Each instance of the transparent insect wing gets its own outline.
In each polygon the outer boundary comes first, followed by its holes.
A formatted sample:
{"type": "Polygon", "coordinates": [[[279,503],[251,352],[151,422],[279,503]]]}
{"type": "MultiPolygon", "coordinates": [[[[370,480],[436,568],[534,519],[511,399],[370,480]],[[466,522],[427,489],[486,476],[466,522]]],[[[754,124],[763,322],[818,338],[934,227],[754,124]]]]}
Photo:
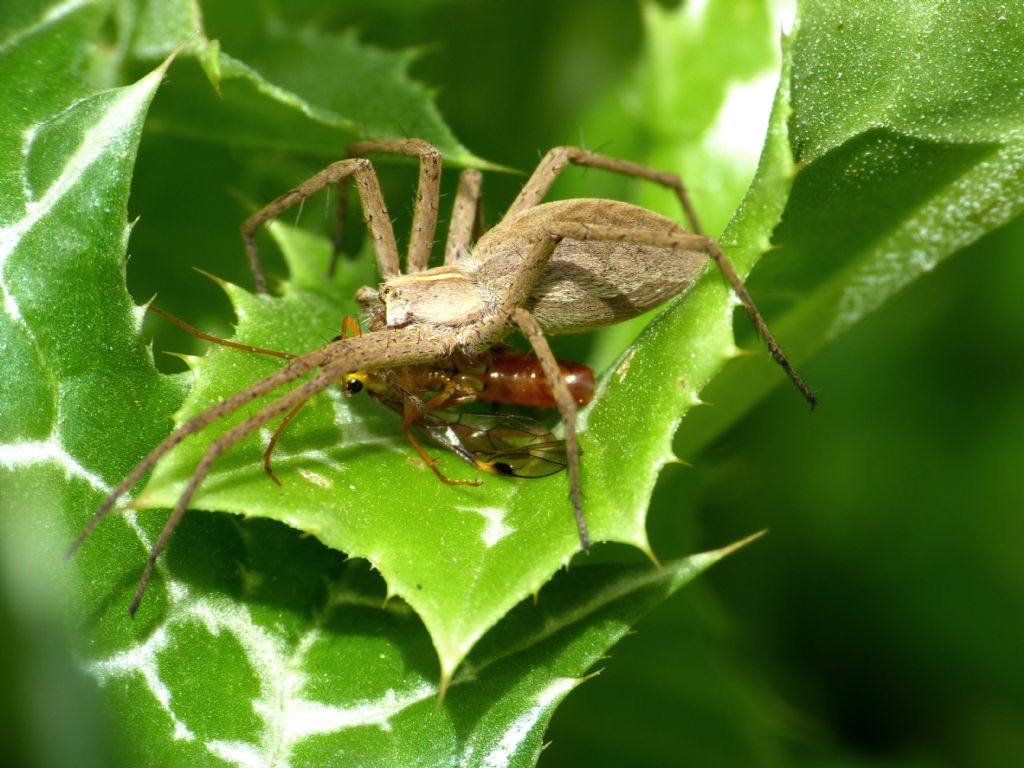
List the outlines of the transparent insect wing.
{"type": "Polygon", "coordinates": [[[565,469],[568,462],[565,441],[558,439],[542,424],[527,417],[502,414],[481,414],[450,412],[441,412],[433,415],[448,422],[450,428],[458,437],[459,442],[473,454],[476,467],[489,472],[520,477],[537,478],[554,474],[565,469]]]}

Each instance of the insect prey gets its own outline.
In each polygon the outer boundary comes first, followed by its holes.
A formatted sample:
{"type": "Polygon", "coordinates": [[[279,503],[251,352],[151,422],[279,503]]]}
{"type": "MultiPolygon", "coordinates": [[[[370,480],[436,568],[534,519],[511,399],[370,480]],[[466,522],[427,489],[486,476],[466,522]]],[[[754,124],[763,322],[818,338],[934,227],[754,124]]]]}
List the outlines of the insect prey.
{"type": "MultiPolygon", "coordinates": [[[[411,434],[415,431],[474,467],[487,472],[520,477],[544,477],[567,468],[564,440],[557,439],[544,424],[524,416],[505,413],[472,413],[453,411],[455,407],[478,402],[555,409],[554,396],[534,355],[510,349],[494,349],[476,361],[454,358],[432,364],[349,373],[339,385],[347,397],[364,391],[402,418],[406,439],[442,482],[452,485],[480,485],[480,481],[449,480],[411,434]]],[[[558,360],[559,368],[578,406],[589,404],[596,386],[592,369],[581,364],[558,360]]],[[[248,352],[292,360],[296,355],[219,338],[203,332],[156,306],[147,309],[202,340],[248,352]]],[[[272,468],[272,455],[282,435],[305,402],[290,410],[271,437],[264,452],[264,468],[271,480],[282,485],[272,468]]],[[[339,338],[361,334],[355,318],[346,315],[339,338]]]]}
{"type": "Polygon", "coordinates": [[[407,437],[413,428],[430,438],[450,430],[465,456],[477,465],[491,461],[496,472],[508,464],[501,450],[486,451],[483,444],[510,429],[508,420],[488,428],[443,407],[416,406],[416,385],[407,391],[400,380],[412,370],[449,371],[452,359],[480,360],[517,329],[526,338],[563,420],[565,438],[551,442],[548,432],[538,437],[563,458],[569,474],[569,493],[581,546],[589,549],[591,539],[584,514],[576,423],[576,400],[545,336],[593,330],[638,316],[690,287],[709,261],[713,260],[738,297],[771,354],[813,408],[816,398],[785,356],[717,241],[703,233],[684,185],[678,176],[571,146],[549,150],[498,224],[478,237],[481,173],[472,169],[461,172],[441,267],[427,268],[438,217],[441,153],[423,140],[360,141],[349,148],[346,158],[334,163],[261,209],[242,224],[241,235],[258,292],[267,288],[254,235],[264,224],[328,185],[339,185],[339,213],[334,246],[338,253],[347,185],[354,181],[374,249],[380,282],[355,293],[369,323],[366,334],[346,333],[321,348],[291,358],[278,371],[233,394],[179,426],[138,463],[101,504],[68,552],[72,555],[119,500],[174,446],[256,399],[308,377],[211,442],[153,546],[129,609],[134,615],[158,557],[216,459],[242,438],[280,415],[289,420],[305,401],[333,384],[349,382],[354,373],[369,377],[363,382],[384,404],[400,413],[407,437]],[[582,199],[542,202],[558,175],[570,164],[607,170],[660,184],[674,191],[689,222],[689,230],[653,211],[615,200],[582,199]],[[417,158],[420,168],[405,272],[400,271],[398,247],[369,154],[394,154],[417,158]]]}

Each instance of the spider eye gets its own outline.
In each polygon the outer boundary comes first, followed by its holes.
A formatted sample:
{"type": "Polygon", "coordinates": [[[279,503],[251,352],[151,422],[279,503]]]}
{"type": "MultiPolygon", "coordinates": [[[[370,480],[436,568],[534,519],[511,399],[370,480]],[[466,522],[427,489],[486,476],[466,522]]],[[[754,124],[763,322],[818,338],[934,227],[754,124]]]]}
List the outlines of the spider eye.
{"type": "Polygon", "coordinates": [[[358,378],[350,378],[345,381],[344,388],[346,395],[353,395],[359,393],[363,388],[363,382],[358,378]]]}

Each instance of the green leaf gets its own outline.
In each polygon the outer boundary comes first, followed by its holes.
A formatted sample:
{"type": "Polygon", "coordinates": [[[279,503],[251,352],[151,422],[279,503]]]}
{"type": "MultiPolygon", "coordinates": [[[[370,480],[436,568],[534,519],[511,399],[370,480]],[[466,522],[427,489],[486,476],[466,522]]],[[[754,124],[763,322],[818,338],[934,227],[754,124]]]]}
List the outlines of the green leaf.
{"type": "MultiPolygon", "coordinates": [[[[438,650],[442,681],[447,681],[478,640],[523,598],[534,594],[579,551],[578,536],[568,502],[566,473],[541,480],[488,477],[481,488],[444,487],[416,458],[400,433],[397,416],[371,402],[348,401],[337,392],[312,400],[289,427],[276,452],[275,470],[283,486],[273,486],[259,461],[272,435],[271,428],[242,442],[220,460],[192,500],[193,507],[270,518],[289,524],[352,556],[366,558],[384,577],[391,594],[401,597],[421,616],[438,650]]],[[[638,346],[605,386],[586,415],[582,438],[587,519],[594,540],[629,543],[650,553],[645,526],[647,504],[660,467],[673,459],[669,447],[679,415],[696,402],[702,386],[734,355],[728,293],[715,273],[689,293],[666,334],[670,344],[638,346]],[[679,343],[694,351],[674,377],[665,373],[680,366],[679,343]],[[654,408],[636,409],[637,402],[657,404],[654,408]]],[[[352,299],[358,285],[373,283],[369,254],[362,255],[361,272],[340,274],[331,286],[323,280],[329,256],[328,242],[279,225],[274,230],[294,278],[284,285],[282,298],[252,295],[237,286],[226,286],[238,317],[237,340],[295,354],[318,347],[336,334],[342,314],[358,311],[352,299]]],[[[732,255],[742,273],[767,246],[785,200],[792,164],[785,141],[786,92],[782,90],[774,112],[770,140],[754,187],[736,216],[730,236],[746,243],[732,255]]],[[[176,419],[177,425],[280,367],[280,362],[229,349],[215,349],[206,357],[189,359],[197,384],[176,419]]],[[[177,447],[160,465],[135,505],[143,509],[174,506],[211,440],[270,402],[266,397],[177,447]]],[[[475,480],[476,473],[449,456],[441,459],[444,472],[455,479],[475,480]]],[[[666,37],[661,25],[687,29],[677,19],[654,12],[649,22],[666,37]]],[[[746,57],[736,76],[756,76],[746,57]]],[[[754,27],[769,35],[768,16],[763,13],[754,27]]],[[[711,26],[720,36],[723,19],[711,26]]]]}
{"type": "Polygon", "coordinates": [[[467,659],[439,707],[434,649],[417,616],[402,601],[386,601],[382,581],[360,561],[348,561],[311,540],[281,536],[278,527],[258,522],[238,527],[227,517],[195,514],[184,522],[169,570],[179,575],[195,575],[195,555],[225,555],[224,542],[233,542],[244,577],[240,588],[224,590],[173,579],[176,595],[145,642],[95,656],[88,666],[123,712],[134,714],[125,727],[150,737],[134,750],[137,760],[151,764],[212,763],[314,765],[357,758],[363,766],[407,764],[414,756],[425,765],[534,765],[551,712],[638,618],[721,557],[727,550],[695,556],[657,570],[644,566],[605,565],[578,569],[551,585],[539,606],[522,605],[467,659]],[[210,706],[210,681],[216,681],[216,706],[210,706]]]}
{"type": "MultiPolygon", "coordinates": [[[[20,742],[30,762],[102,763],[96,704],[79,675],[65,669],[66,615],[81,619],[87,603],[100,604],[124,572],[117,565],[144,552],[129,529],[123,525],[117,547],[92,550],[68,569],[61,568],[61,551],[82,524],[84,514],[167,428],[163,416],[180,402],[183,392],[176,381],[159,376],[138,334],[139,316],[123,285],[129,182],[145,113],[164,74],[166,63],[131,86],[91,93],[83,84],[87,64],[82,41],[96,38],[104,17],[103,3],[25,3],[4,11],[0,32],[0,106],[6,118],[0,153],[0,295],[0,337],[4,374],[0,390],[0,495],[5,501],[0,526],[5,635],[23,640],[4,649],[22,662],[18,677],[28,677],[23,698],[10,707],[31,726],[11,735],[15,756],[20,742]]],[[[99,638],[107,624],[101,615],[88,635],[99,638]]],[[[134,633],[128,627],[119,642],[131,642],[134,633]]]]}
{"type": "Polygon", "coordinates": [[[143,118],[166,67],[166,63],[132,86],[85,96],[80,93],[81,47],[73,41],[93,34],[102,18],[95,5],[58,6],[49,13],[37,6],[38,16],[21,28],[8,31],[0,64],[0,77],[9,84],[31,81],[43,84],[40,98],[28,99],[20,88],[6,89],[4,111],[13,118],[1,174],[7,182],[0,213],[0,284],[4,307],[0,322],[6,369],[1,421],[6,467],[51,462],[96,491],[127,469],[163,429],[159,413],[180,399],[179,385],[157,376],[151,357],[137,337],[138,315],[124,288],[124,251],[129,232],[126,217],[128,186],[143,118]],[[127,428],[114,442],[107,439],[111,424],[122,424],[130,411],[138,428],[127,428]],[[51,68],[67,76],[51,76],[51,68]]]}
{"type": "MultiPolygon", "coordinates": [[[[1024,77],[1024,9],[997,3],[963,4],[949,7],[913,1],[901,9],[875,4],[802,4],[793,55],[793,93],[792,144],[798,171],[782,222],[772,239],[779,247],[768,258],[773,294],[800,297],[776,312],[771,326],[798,365],[946,259],[1024,211],[1024,115],[1020,85],[1024,77]]],[[[737,359],[702,396],[716,407],[695,411],[675,445],[683,457],[692,456],[781,381],[782,376],[762,357],[737,359]]],[[[757,297],[758,274],[752,284],[757,297]]]]}
{"type": "Polygon", "coordinates": [[[311,153],[316,156],[342,157],[348,144],[366,138],[419,137],[437,146],[452,163],[487,166],[458,142],[436,108],[429,89],[409,77],[408,70],[419,54],[416,50],[390,52],[360,42],[354,31],[327,34],[311,26],[297,30],[271,18],[253,15],[248,2],[212,3],[201,15],[197,4],[188,0],[166,3],[144,2],[123,17],[121,35],[128,40],[129,61],[151,62],[185,43],[184,59],[161,94],[149,125],[175,135],[217,143],[311,153]],[[208,38],[207,29],[221,38],[208,38]],[[299,62],[316,62],[314,67],[299,62]]]}
{"type": "MultiPolygon", "coordinates": [[[[647,548],[646,511],[660,470],[666,463],[678,462],[670,446],[682,418],[701,401],[701,392],[738,353],[732,331],[733,300],[717,269],[706,269],[701,279],[657,318],[604,376],[598,396],[586,416],[587,486],[618,523],[608,539],[647,548]],[[624,475],[633,480],[627,484],[618,481],[624,475]],[[629,440],[615,439],[615,435],[631,435],[629,440]]],[[[754,177],[719,241],[742,278],[770,247],[770,234],[779,221],[793,176],[786,124],[789,114],[789,63],[785,47],[782,72],[767,128],[767,135],[754,177]]],[[[730,94],[720,87],[707,96],[718,99],[720,117],[734,111],[730,101],[763,87],[763,75],[741,54],[730,94]]],[[[714,137],[734,127],[697,115],[692,130],[664,138],[659,154],[700,140],[702,130],[714,137]]],[[[660,30],[663,48],[672,48],[665,39],[667,29],[675,31],[676,38],[696,23],[683,8],[668,17],[651,7],[649,22],[660,30]]],[[[702,20],[709,26],[697,50],[712,44],[731,27],[724,3],[702,20]]],[[[745,8],[738,4],[732,6],[739,18],[749,18],[757,3],[745,8]]],[[[760,26],[763,35],[770,26],[765,15],[760,26]]],[[[735,168],[736,158],[720,163],[735,168]]],[[[708,90],[698,81],[696,93],[708,90]]]]}
{"type": "MultiPolygon", "coordinates": [[[[413,464],[390,415],[332,397],[310,404],[288,436],[278,463],[283,489],[269,487],[257,460],[270,435],[243,443],[219,465],[195,498],[195,506],[267,517],[284,521],[349,554],[366,558],[383,574],[391,592],[407,601],[422,617],[438,650],[443,679],[448,679],[477,640],[517,602],[536,591],[577,552],[576,536],[567,506],[565,475],[542,480],[488,479],[483,489],[442,487],[425,468],[413,464]]],[[[709,269],[701,280],[673,305],[620,360],[583,418],[584,478],[587,516],[594,540],[628,543],[650,552],[646,531],[646,508],[661,466],[675,460],[670,445],[680,420],[700,401],[704,388],[739,354],[732,333],[733,302],[720,276],[709,269]]],[[[721,239],[742,276],[771,248],[770,239],[782,216],[796,169],[787,134],[790,106],[788,68],[784,70],[757,173],[721,239]]],[[[245,342],[299,353],[332,336],[341,304],[356,284],[341,282],[317,304],[315,284],[287,286],[284,299],[254,298],[237,288],[229,290],[240,317],[239,338],[245,342]]],[[[239,353],[225,350],[194,363],[200,383],[178,422],[276,368],[272,361],[239,360],[239,353]]],[[[163,464],[140,503],[149,506],[170,506],[186,485],[205,447],[202,440],[183,445],[163,464]]],[[[670,14],[650,9],[649,22],[664,51],[669,31],[689,30],[695,21],[685,10],[670,14]]],[[[718,44],[730,17],[708,15],[707,45],[718,44]]],[[[714,410],[720,424],[736,418],[752,395],[714,410]]],[[[740,79],[760,79],[759,68],[740,55],[731,74],[740,79]]],[[[318,257],[286,243],[293,265],[300,257],[325,264],[327,244],[321,241],[318,257]]],[[[686,144],[701,136],[697,127],[666,139],[666,144],[686,144]]],[[[704,110],[693,117],[706,130],[726,130],[704,110]]],[[[721,84],[710,92],[725,113],[732,95],[721,84]]],[[[907,240],[900,251],[905,265],[917,259],[917,241],[907,240]]],[[[779,377],[767,369],[756,382],[746,382],[752,394],[779,377]]],[[[444,467],[456,479],[471,479],[472,475],[452,459],[444,467]]],[[[253,411],[248,409],[211,432],[217,434],[253,411]]],[[[800,335],[779,333],[784,342],[800,335]]]]}
{"type": "MultiPolygon", "coordinates": [[[[473,645],[521,599],[535,593],[579,550],[579,538],[567,506],[567,481],[564,473],[544,481],[489,477],[480,488],[443,486],[417,460],[399,431],[396,417],[372,402],[346,401],[338,392],[310,401],[282,440],[274,463],[283,487],[270,484],[259,461],[272,431],[252,436],[220,459],[192,502],[196,508],[267,517],[287,523],[352,556],[365,557],[383,574],[390,593],[404,599],[420,614],[438,650],[442,680],[449,680],[473,645]]],[[[649,552],[644,522],[650,490],[660,466],[672,459],[668,446],[677,423],[662,410],[637,410],[636,402],[659,402],[682,410],[697,400],[695,393],[733,355],[727,295],[719,280],[710,280],[687,303],[676,338],[686,334],[702,351],[682,373],[690,385],[684,390],[663,373],[679,363],[675,345],[635,357],[631,377],[617,376],[591,410],[584,438],[587,515],[595,541],[625,542],[649,552]],[[632,482],[616,482],[624,471],[632,482]],[[620,439],[636,433],[648,439],[620,439]]],[[[227,291],[240,319],[236,337],[248,344],[297,353],[320,346],[337,333],[342,314],[357,312],[351,297],[358,286],[374,282],[366,253],[359,273],[342,273],[332,286],[324,286],[329,244],[279,225],[276,232],[295,279],[284,286],[284,298],[256,297],[233,285],[227,291]]],[[[206,357],[188,360],[198,383],[175,420],[179,425],[225,396],[280,368],[279,361],[219,348],[206,357]]],[[[769,232],[776,224],[792,162],[787,157],[780,127],[760,177],[765,188],[745,205],[746,262],[767,248],[769,232]]],[[[135,506],[162,509],[174,505],[212,438],[261,408],[267,397],[177,448],[160,466],[135,506]]],[[[450,459],[442,459],[444,471],[457,479],[475,479],[475,472],[450,459]]],[[[784,100],[776,111],[775,126],[784,119],[784,100]]]]}
{"type": "MultiPolygon", "coordinates": [[[[521,481],[489,477],[480,489],[445,489],[413,459],[390,412],[334,393],[312,402],[285,437],[276,463],[285,488],[272,486],[259,465],[265,434],[227,454],[197,500],[200,506],[274,516],[373,562],[388,579],[387,587],[336,552],[269,523],[192,512],[176,535],[135,623],[122,610],[163,516],[131,512],[102,526],[67,571],[72,604],[54,610],[69,615],[87,671],[99,680],[126,764],[253,762],[287,755],[293,764],[375,755],[382,765],[409,762],[411,754],[453,762],[504,755],[511,764],[532,764],[550,709],[636,617],[707,560],[654,568],[576,568],[543,591],[539,608],[512,605],[541,586],[577,548],[564,477],[521,481]],[[457,671],[444,707],[435,710],[438,673],[432,644],[441,654],[443,673],[457,671]]],[[[710,231],[719,231],[743,274],[767,251],[753,283],[790,291],[792,302],[762,292],[777,335],[800,361],[947,256],[1020,210],[1020,11],[989,14],[982,4],[936,17],[920,2],[899,18],[883,6],[807,4],[792,45],[792,89],[784,78],[755,181],[749,137],[762,135],[764,122],[725,120],[738,94],[763,93],[773,31],[762,3],[709,2],[702,12],[645,6],[649,44],[617,123],[605,104],[605,131],[642,136],[635,153],[618,142],[607,151],[683,171],[710,231]],[[702,163],[700,146],[725,148],[702,163]],[[957,59],[962,45],[986,55],[957,59]]],[[[0,493],[21,514],[2,516],[4,563],[53,563],[110,486],[166,432],[188,377],[158,377],[138,336],[139,312],[123,289],[128,185],[142,115],[161,75],[94,95],[82,80],[104,77],[110,82],[182,42],[193,5],[124,4],[119,55],[84,54],[105,20],[103,3],[23,4],[0,21],[0,81],[16,85],[0,95],[9,122],[0,151],[4,378],[0,385],[0,493]]],[[[730,296],[712,270],[608,372],[584,433],[587,511],[595,537],[646,546],[645,508],[676,425],[685,414],[675,452],[690,458],[780,379],[764,355],[735,359],[730,296]],[[698,395],[716,407],[692,409],[698,395]]],[[[222,142],[335,153],[353,126],[380,120],[380,135],[402,135],[398,115],[343,114],[311,77],[351,55],[379,65],[381,102],[395,110],[415,107],[428,128],[431,105],[404,87],[405,66],[342,35],[262,29],[260,20],[234,40],[216,30],[227,56],[201,33],[174,68],[154,127],[222,142]],[[309,57],[313,41],[332,51],[289,80],[245,46],[257,40],[309,57]],[[224,102],[213,101],[208,78],[223,86],[224,102]]],[[[231,286],[243,337],[298,353],[334,336],[355,285],[374,281],[365,258],[331,285],[319,284],[324,244],[279,227],[294,274],[280,298],[253,297],[231,286]]],[[[230,349],[191,362],[201,379],[187,406],[241,388],[275,365],[230,349]]],[[[188,445],[154,475],[147,502],[167,501],[192,468],[198,445],[188,445]]],[[[20,615],[61,598],[42,588],[17,604],[20,615]]],[[[666,206],[665,196],[626,184],[619,198],[651,194],[649,206],[666,206]]],[[[458,160],[460,148],[442,136],[433,138],[458,160]]],[[[446,457],[444,468],[456,476],[462,468],[446,457]]],[[[0,584],[23,587],[5,571],[0,584]]],[[[604,357],[620,343],[603,339],[604,357]]],[[[591,172],[586,189],[605,184],[591,172]]]]}

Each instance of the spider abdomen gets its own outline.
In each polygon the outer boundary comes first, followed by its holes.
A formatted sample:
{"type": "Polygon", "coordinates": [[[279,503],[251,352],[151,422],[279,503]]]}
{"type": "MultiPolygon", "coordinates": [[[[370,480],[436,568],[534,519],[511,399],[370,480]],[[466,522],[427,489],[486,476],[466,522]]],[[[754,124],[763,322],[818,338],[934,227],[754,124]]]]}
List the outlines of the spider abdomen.
{"type": "MultiPolygon", "coordinates": [[[[632,241],[582,240],[565,237],[557,246],[525,305],[549,334],[579,333],[606,326],[640,315],[688,288],[708,260],[703,251],[687,251],[632,241]]],[[[575,199],[539,205],[493,228],[480,239],[473,253],[478,266],[474,278],[485,285],[500,285],[511,278],[533,243],[546,236],[560,237],[559,230],[569,224],[599,225],[665,233],[684,233],[682,226],[647,209],[616,201],[597,199],[575,199]]]]}

